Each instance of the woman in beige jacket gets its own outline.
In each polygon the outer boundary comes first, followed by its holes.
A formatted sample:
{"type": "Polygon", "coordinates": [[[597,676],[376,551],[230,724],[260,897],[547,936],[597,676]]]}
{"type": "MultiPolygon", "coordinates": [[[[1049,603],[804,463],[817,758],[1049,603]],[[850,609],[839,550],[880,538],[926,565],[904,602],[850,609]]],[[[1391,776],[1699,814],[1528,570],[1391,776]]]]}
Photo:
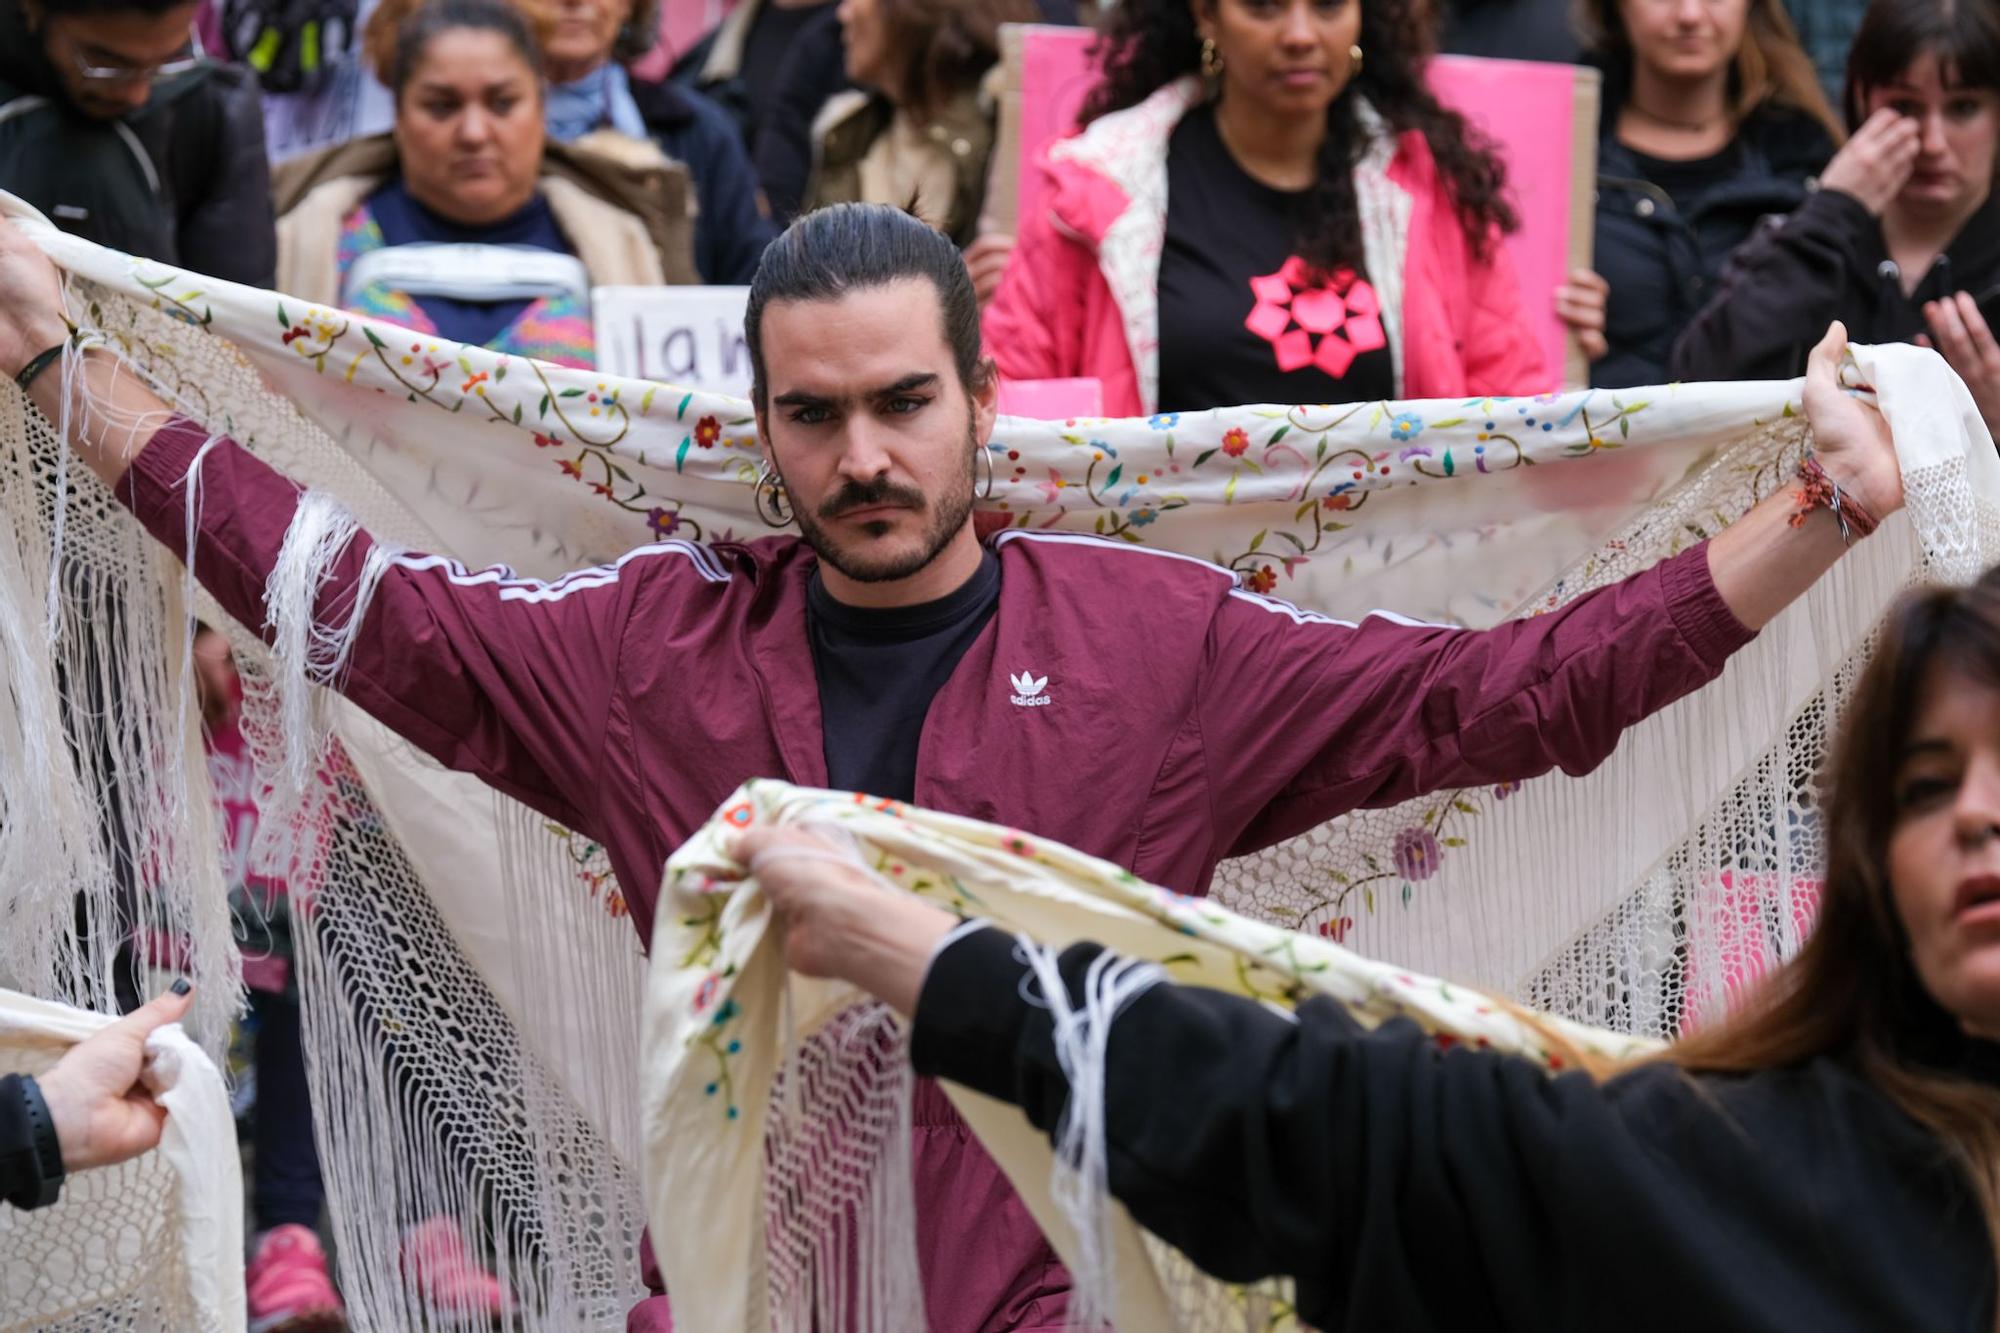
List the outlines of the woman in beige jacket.
{"type": "Polygon", "coordinates": [[[434,0],[415,8],[391,1],[372,15],[366,39],[369,57],[396,100],[395,129],[283,164],[276,175],[279,289],[300,298],[391,321],[430,336],[576,366],[595,363],[589,304],[591,287],[697,282],[692,253],[692,203],[685,170],[649,144],[606,132],[565,146],[546,141],[540,47],[521,12],[499,0],[434,0]]]}

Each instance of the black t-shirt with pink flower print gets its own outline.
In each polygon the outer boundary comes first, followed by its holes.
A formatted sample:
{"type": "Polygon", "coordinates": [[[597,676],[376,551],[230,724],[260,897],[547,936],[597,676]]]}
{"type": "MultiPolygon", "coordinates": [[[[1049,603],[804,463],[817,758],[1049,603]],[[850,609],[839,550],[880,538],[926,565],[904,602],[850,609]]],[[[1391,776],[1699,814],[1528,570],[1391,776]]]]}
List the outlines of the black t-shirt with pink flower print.
{"type": "Polygon", "coordinates": [[[1169,143],[1167,220],[1158,283],[1160,410],[1183,411],[1257,403],[1346,403],[1393,398],[1395,373],[1374,289],[1364,273],[1345,268],[1316,284],[1295,251],[1299,211],[1309,206],[1311,193],[1276,190],[1250,177],[1228,152],[1217,131],[1212,106],[1191,109],[1174,130],[1169,143]]]}

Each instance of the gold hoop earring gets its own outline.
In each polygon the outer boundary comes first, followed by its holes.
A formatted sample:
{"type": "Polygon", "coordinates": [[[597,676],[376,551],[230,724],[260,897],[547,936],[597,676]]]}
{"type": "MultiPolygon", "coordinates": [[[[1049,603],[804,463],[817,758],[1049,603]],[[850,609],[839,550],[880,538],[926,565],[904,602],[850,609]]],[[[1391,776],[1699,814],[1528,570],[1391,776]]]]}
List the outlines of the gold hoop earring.
{"type": "MultiPolygon", "coordinates": [[[[994,494],[995,480],[990,446],[976,446],[975,455],[975,462],[984,459],[986,476],[984,487],[975,487],[975,498],[983,500],[991,500],[994,494]]],[[[975,465],[975,475],[978,469],[975,465]]]]}
{"type": "Polygon", "coordinates": [[[1211,38],[1204,38],[1201,46],[1200,57],[1201,72],[1206,79],[1213,80],[1219,78],[1223,71],[1225,63],[1218,51],[1215,41],[1211,38]]]}
{"type": "Polygon", "coordinates": [[[1362,71],[1364,64],[1364,50],[1359,44],[1350,45],[1350,78],[1358,76],[1362,71]]]}
{"type": "Polygon", "coordinates": [[[767,460],[761,465],[755,488],[755,507],[761,521],[768,527],[780,530],[793,522],[793,511],[782,481],[767,460]]]}

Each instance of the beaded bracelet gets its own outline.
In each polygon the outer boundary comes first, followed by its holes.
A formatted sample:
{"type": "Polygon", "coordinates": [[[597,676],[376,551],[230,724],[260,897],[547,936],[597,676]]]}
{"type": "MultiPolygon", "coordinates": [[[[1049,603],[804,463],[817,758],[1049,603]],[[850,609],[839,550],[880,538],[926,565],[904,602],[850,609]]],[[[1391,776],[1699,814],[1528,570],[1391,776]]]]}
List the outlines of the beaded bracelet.
{"type": "Polygon", "coordinates": [[[1851,545],[1856,536],[1864,538],[1874,533],[1880,522],[1857,498],[1843,489],[1824,469],[1812,453],[1807,451],[1798,466],[1797,476],[1804,485],[1798,496],[1800,506],[1789,518],[1789,525],[1795,528],[1802,526],[1813,511],[1822,507],[1832,510],[1838,523],[1844,545],[1851,545]]]}

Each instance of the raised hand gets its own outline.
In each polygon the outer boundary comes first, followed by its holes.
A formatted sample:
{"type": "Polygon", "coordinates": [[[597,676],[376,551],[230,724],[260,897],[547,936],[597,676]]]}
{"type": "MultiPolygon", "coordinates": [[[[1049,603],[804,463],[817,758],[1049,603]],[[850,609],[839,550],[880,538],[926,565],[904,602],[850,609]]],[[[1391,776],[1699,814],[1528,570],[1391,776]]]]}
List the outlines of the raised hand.
{"type": "Polygon", "coordinates": [[[158,1144],[167,1113],[141,1084],[147,1037],[158,1027],[181,1020],[192,1002],[192,992],[183,981],[170,990],[71,1048],[62,1059],[36,1082],[54,1121],[66,1172],[119,1162],[150,1150],[158,1144]]]}
{"type": "Polygon", "coordinates": [[[1839,321],[1834,321],[1809,356],[1803,397],[1806,415],[1815,437],[1815,450],[1824,469],[1843,488],[1851,491],[1878,520],[1903,506],[1903,491],[1899,462],[1886,420],[1877,409],[1851,394],[1841,384],[1840,369],[1847,345],[1846,329],[1839,321]]]}
{"type": "Polygon", "coordinates": [[[1870,214],[1879,218],[1910,177],[1921,146],[1921,130],[1916,120],[1885,107],[1871,115],[1834,157],[1820,177],[1821,188],[1838,190],[1857,199],[1870,214]]]}
{"type": "Polygon", "coordinates": [[[23,230],[10,221],[0,217],[0,372],[12,380],[34,356],[66,339],[69,330],[63,320],[60,279],[54,266],[23,230]]]}

